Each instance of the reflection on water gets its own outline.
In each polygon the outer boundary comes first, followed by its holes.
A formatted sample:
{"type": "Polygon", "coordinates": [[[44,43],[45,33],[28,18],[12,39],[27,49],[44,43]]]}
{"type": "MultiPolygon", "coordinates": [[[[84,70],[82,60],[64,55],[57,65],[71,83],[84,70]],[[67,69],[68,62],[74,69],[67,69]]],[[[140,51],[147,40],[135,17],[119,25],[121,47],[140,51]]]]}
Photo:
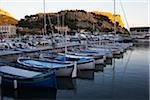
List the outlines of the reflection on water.
{"type": "Polygon", "coordinates": [[[122,59],[123,57],[123,53],[119,54],[118,56],[118,54],[113,56],[115,57],[114,58],[118,59],[122,59]]]}
{"type": "Polygon", "coordinates": [[[94,80],[94,70],[86,70],[84,71],[83,69],[82,71],[78,71],[77,76],[79,77],[77,78],[84,79],[94,80]]]}
{"type": "Polygon", "coordinates": [[[20,100],[24,99],[45,100],[55,99],[60,100],[84,99],[95,100],[93,99],[112,100],[148,100],[149,94],[148,88],[149,84],[149,69],[148,54],[149,50],[150,50],[148,46],[144,46],[136,45],[133,49],[129,50],[123,54],[123,58],[116,58],[109,61],[107,61],[111,63],[106,63],[106,66],[102,66],[98,65],[95,70],[81,71],[78,72],[78,78],[76,79],[62,78],[57,78],[57,90],[52,90],[54,89],[48,90],[21,90],[13,91],[13,89],[6,89],[2,88],[0,94],[1,92],[1,99],[10,100],[15,100],[20,99],[20,100]]]}
{"type": "Polygon", "coordinates": [[[101,65],[95,65],[95,72],[101,71],[102,73],[104,71],[104,67],[106,67],[106,65],[103,65],[99,64],[101,65]]]}
{"type": "Polygon", "coordinates": [[[112,59],[108,59],[105,61],[106,65],[112,65],[112,59]]]}

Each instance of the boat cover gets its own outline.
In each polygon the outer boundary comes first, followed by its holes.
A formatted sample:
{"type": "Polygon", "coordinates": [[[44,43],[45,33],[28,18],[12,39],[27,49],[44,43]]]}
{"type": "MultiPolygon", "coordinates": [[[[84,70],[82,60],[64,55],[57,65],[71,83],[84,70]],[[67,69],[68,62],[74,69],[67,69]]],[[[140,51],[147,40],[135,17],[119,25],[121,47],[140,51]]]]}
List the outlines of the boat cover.
{"type": "Polygon", "coordinates": [[[39,68],[56,68],[65,67],[70,64],[57,63],[53,62],[40,61],[36,60],[23,60],[22,62],[25,64],[32,65],[30,66],[35,66],[39,68]]]}
{"type": "Polygon", "coordinates": [[[39,75],[43,73],[31,71],[22,69],[16,68],[9,66],[0,66],[0,72],[7,73],[7,74],[19,76],[27,78],[31,78],[37,75],[39,75]]]}

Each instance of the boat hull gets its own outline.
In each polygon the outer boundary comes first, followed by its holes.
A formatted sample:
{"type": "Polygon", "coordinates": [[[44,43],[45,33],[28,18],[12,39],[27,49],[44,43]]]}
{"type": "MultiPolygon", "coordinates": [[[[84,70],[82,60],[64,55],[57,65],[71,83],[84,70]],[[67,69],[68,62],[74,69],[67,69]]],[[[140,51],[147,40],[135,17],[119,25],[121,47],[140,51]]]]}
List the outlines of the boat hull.
{"type": "Polygon", "coordinates": [[[105,59],[103,58],[97,58],[96,60],[95,58],[95,62],[96,66],[98,64],[104,64],[105,59]]]}
{"type": "Polygon", "coordinates": [[[77,69],[80,70],[94,70],[95,68],[95,62],[93,61],[89,61],[91,62],[81,63],[77,63],[77,69]]]}
{"type": "Polygon", "coordinates": [[[113,53],[113,55],[119,55],[121,52],[118,50],[114,50],[113,53]]]}
{"type": "Polygon", "coordinates": [[[74,66],[68,68],[67,67],[63,68],[55,69],[56,71],[56,77],[72,77],[73,70],[74,66]]]}
{"type": "MultiPolygon", "coordinates": [[[[53,60],[44,59],[42,60],[38,60],[36,61],[42,62],[46,62],[50,63],[53,62],[63,64],[68,64],[62,67],[53,67],[52,64],[50,64],[48,65],[50,66],[46,65],[47,67],[46,68],[47,70],[51,69],[55,70],[56,74],[56,77],[72,77],[72,73],[74,68],[74,64],[70,63],[66,63],[61,61],[57,61],[53,60]]],[[[30,65],[26,63],[24,63],[19,60],[18,61],[19,63],[25,65],[30,67],[28,68],[34,69],[35,68],[39,70],[44,70],[44,68],[42,65],[40,69],[37,65],[30,66],[32,65],[30,63],[30,65]]]]}
{"type": "Polygon", "coordinates": [[[18,79],[16,77],[16,79],[8,77],[2,77],[2,81],[0,82],[2,82],[1,86],[15,87],[13,86],[16,84],[16,88],[56,88],[56,79],[55,72],[53,72],[53,73],[47,76],[40,77],[36,78],[18,79]],[[15,80],[16,82],[15,84],[14,82],[15,80]]]}

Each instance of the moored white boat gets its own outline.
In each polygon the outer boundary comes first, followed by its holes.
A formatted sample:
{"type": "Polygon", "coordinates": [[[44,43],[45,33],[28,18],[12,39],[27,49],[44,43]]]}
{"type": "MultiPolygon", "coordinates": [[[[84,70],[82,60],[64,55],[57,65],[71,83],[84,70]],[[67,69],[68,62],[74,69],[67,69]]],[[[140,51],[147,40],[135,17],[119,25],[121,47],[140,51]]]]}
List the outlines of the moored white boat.
{"type": "Polygon", "coordinates": [[[104,64],[105,60],[106,60],[106,58],[104,54],[99,54],[101,53],[91,50],[81,50],[77,52],[71,52],[71,54],[78,56],[83,56],[89,58],[93,58],[95,62],[95,64],[104,64]]]}

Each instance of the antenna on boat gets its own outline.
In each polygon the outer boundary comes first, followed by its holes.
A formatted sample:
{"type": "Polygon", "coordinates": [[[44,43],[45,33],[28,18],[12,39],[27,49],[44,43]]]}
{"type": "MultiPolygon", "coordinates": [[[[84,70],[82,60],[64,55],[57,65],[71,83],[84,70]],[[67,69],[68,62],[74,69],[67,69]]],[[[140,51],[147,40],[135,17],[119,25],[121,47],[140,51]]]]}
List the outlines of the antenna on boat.
{"type": "Polygon", "coordinates": [[[46,27],[47,25],[46,24],[46,20],[45,7],[45,0],[43,0],[43,4],[44,14],[44,30],[43,37],[45,33],[46,35],[47,32],[46,27]]]}

